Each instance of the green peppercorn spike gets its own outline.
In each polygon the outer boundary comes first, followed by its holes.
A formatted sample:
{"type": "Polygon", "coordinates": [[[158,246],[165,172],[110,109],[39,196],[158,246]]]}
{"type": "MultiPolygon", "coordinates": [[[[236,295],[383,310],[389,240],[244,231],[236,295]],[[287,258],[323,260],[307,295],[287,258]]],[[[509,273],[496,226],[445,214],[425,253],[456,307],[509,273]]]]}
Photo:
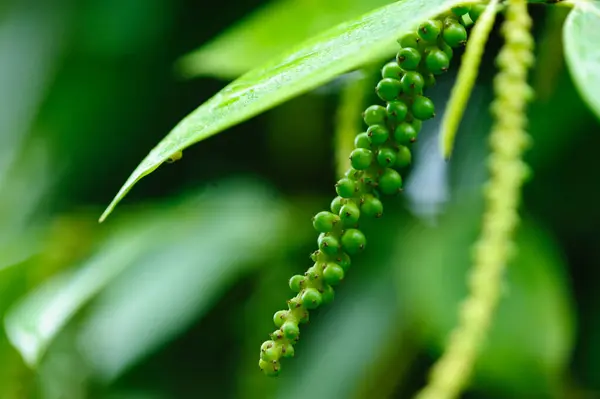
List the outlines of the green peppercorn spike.
{"type": "Polygon", "coordinates": [[[333,288],[343,280],[351,264],[350,255],[358,254],[366,248],[366,238],[357,225],[361,217],[376,218],[383,216],[383,206],[380,195],[397,195],[402,189],[403,179],[398,171],[411,166],[412,154],[409,146],[416,141],[423,122],[435,116],[434,103],[422,92],[436,83],[436,76],[448,70],[455,48],[463,46],[468,38],[463,19],[476,21],[479,11],[485,9],[485,5],[460,4],[437,19],[432,19],[422,22],[416,31],[405,34],[397,40],[401,46],[394,61],[387,62],[381,69],[381,78],[376,87],[376,95],[387,104],[371,105],[363,111],[362,118],[369,129],[356,135],[353,149],[349,156],[351,166],[335,186],[337,195],[330,204],[330,210],[317,213],[313,218],[313,226],[319,234],[317,242],[319,249],[310,256],[314,263],[303,275],[291,276],[289,286],[297,295],[288,301],[288,310],[277,311],[273,316],[273,321],[277,328],[261,348],[259,366],[266,375],[275,376],[281,372],[280,358],[294,357],[294,344],[298,341],[300,334],[299,324],[308,323],[309,311],[334,300],[335,292],[333,288]]]}

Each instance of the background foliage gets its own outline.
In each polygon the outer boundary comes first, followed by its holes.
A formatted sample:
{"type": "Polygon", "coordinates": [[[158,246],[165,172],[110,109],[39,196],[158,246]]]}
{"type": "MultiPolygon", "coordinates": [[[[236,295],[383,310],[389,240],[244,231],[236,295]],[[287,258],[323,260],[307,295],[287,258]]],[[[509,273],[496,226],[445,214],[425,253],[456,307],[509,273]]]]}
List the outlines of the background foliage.
{"type": "MultiPolygon", "coordinates": [[[[162,167],[137,186],[106,223],[97,225],[97,217],[138,162],[176,123],[236,77],[308,37],[388,2],[320,0],[232,1],[217,13],[208,11],[202,3],[185,0],[57,0],[45,3],[31,0],[0,3],[0,226],[0,311],[4,324],[0,337],[0,398],[301,398],[407,397],[423,384],[427,368],[438,355],[448,330],[455,324],[456,304],[464,296],[470,246],[478,231],[489,119],[494,57],[501,43],[495,30],[450,164],[442,160],[437,147],[437,120],[425,124],[403,198],[387,202],[386,216],[366,227],[370,249],[358,259],[332,305],[315,312],[298,345],[296,359],[285,362],[281,378],[267,380],[258,369],[258,347],[272,329],[271,315],[288,299],[287,278],[309,266],[308,256],[316,244],[309,217],[328,206],[335,191],[334,133],[341,87],[361,77],[352,72],[186,150],[182,160],[162,167]],[[181,80],[180,71],[197,78],[181,80]]],[[[532,79],[537,96],[530,110],[534,147],[527,155],[534,175],[525,190],[519,254],[509,269],[503,303],[468,397],[595,397],[600,395],[600,301],[593,283],[597,278],[600,186],[595,177],[600,125],[581,99],[567,71],[559,43],[566,10],[532,6],[538,46],[538,68],[532,79]]],[[[459,63],[430,93],[442,109],[459,63]]],[[[368,102],[377,101],[372,90],[368,102]]]]}

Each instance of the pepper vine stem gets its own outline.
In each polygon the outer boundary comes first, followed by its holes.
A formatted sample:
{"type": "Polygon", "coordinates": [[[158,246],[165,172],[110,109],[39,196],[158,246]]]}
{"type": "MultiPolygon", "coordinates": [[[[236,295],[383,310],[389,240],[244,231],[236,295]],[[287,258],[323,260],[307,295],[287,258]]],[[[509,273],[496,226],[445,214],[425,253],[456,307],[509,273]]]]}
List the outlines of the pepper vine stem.
{"type": "Polygon", "coordinates": [[[461,61],[461,67],[451,93],[450,99],[441,124],[440,144],[444,158],[449,159],[452,152],[456,134],[477,77],[479,68],[488,38],[493,27],[498,7],[499,0],[492,0],[488,5],[473,28],[464,54],[461,61]]]}
{"type": "Polygon", "coordinates": [[[416,395],[418,399],[450,399],[458,396],[470,378],[476,357],[481,348],[490,326],[495,309],[499,301],[502,278],[506,267],[514,251],[513,236],[519,220],[517,210],[520,199],[521,187],[527,175],[527,168],[522,159],[522,154],[528,144],[528,136],[525,130],[527,121],[526,106],[531,97],[531,89],[527,83],[528,70],[534,63],[533,47],[534,43],[530,30],[532,22],[527,10],[527,0],[511,0],[507,2],[506,17],[502,27],[505,43],[497,58],[500,70],[494,81],[496,98],[491,107],[495,120],[490,137],[491,151],[489,162],[490,178],[485,190],[486,208],[483,218],[482,232],[474,248],[474,266],[469,277],[470,294],[461,307],[458,326],[452,333],[445,352],[431,370],[429,385],[416,395]]]}

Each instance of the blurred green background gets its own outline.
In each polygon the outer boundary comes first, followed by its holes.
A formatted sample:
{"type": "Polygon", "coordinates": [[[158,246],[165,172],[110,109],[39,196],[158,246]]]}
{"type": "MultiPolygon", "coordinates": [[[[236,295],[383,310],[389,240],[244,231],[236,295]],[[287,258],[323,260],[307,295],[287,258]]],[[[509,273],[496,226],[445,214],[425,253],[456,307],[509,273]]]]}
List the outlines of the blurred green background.
{"type": "MultiPolygon", "coordinates": [[[[288,299],[287,278],[306,269],[317,239],[309,218],[327,207],[334,195],[336,115],[343,87],[360,79],[361,72],[351,73],[186,150],[182,160],[162,167],[138,185],[105,223],[97,224],[98,216],[136,165],[177,122],[237,76],[315,33],[388,2],[371,0],[278,0],[271,2],[231,0],[212,6],[192,0],[4,0],[0,5],[0,313],[0,399],[133,398],[406,398],[420,388],[456,319],[457,305],[466,292],[465,274],[470,264],[470,247],[478,233],[490,121],[487,110],[492,97],[493,58],[502,42],[495,27],[451,163],[441,161],[437,147],[438,120],[424,124],[403,198],[386,202],[386,216],[367,225],[368,250],[356,260],[333,305],[313,312],[292,360],[285,361],[281,378],[268,380],[258,369],[259,346],[273,328],[272,316],[288,299]],[[203,44],[202,50],[182,59],[203,44]]],[[[595,283],[600,276],[600,185],[595,172],[599,167],[600,127],[574,90],[560,50],[560,27],[566,11],[532,5],[539,63],[532,80],[537,96],[529,112],[534,146],[527,156],[534,176],[525,188],[518,254],[507,273],[503,301],[468,394],[469,398],[600,398],[600,298],[595,283]]],[[[442,110],[460,61],[430,92],[442,110]]],[[[372,89],[364,104],[377,102],[372,89]]]]}

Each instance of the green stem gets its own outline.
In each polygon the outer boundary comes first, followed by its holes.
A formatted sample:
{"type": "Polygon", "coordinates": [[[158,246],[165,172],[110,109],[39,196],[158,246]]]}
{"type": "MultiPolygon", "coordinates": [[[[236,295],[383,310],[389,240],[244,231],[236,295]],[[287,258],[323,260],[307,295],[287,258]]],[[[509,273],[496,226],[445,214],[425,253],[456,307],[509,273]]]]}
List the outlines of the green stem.
{"type": "Polygon", "coordinates": [[[469,277],[470,294],[460,308],[459,325],[451,335],[445,352],[432,369],[429,385],[416,396],[420,399],[448,399],[457,397],[469,380],[475,361],[490,327],[493,315],[500,298],[502,276],[514,250],[513,236],[519,221],[517,209],[520,199],[521,187],[527,175],[527,169],[522,160],[522,154],[529,141],[525,130],[526,122],[526,105],[531,97],[531,90],[527,83],[528,71],[534,62],[533,50],[534,42],[530,32],[531,20],[527,12],[527,0],[509,0],[502,32],[507,40],[497,59],[500,70],[494,81],[496,98],[492,106],[495,121],[490,138],[491,152],[489,159],[490,178],[485,191],[486,206],[481,234],[474,248],[474,266],[469,277]]]}
{"type": "Polygon", "coordinates": [[[455,85],[453,87],[448,105],[444,114],[441,126],[440,144],[444,158],[448,159],[451,155],[456,134],[478,75],[479,68],[487,41],[494,24],[498,6],[498,0],[492,0],[483,13],[472,30],[470,36],[464,55],[461,61],[461,67],[459,71],[455,85]]]}

